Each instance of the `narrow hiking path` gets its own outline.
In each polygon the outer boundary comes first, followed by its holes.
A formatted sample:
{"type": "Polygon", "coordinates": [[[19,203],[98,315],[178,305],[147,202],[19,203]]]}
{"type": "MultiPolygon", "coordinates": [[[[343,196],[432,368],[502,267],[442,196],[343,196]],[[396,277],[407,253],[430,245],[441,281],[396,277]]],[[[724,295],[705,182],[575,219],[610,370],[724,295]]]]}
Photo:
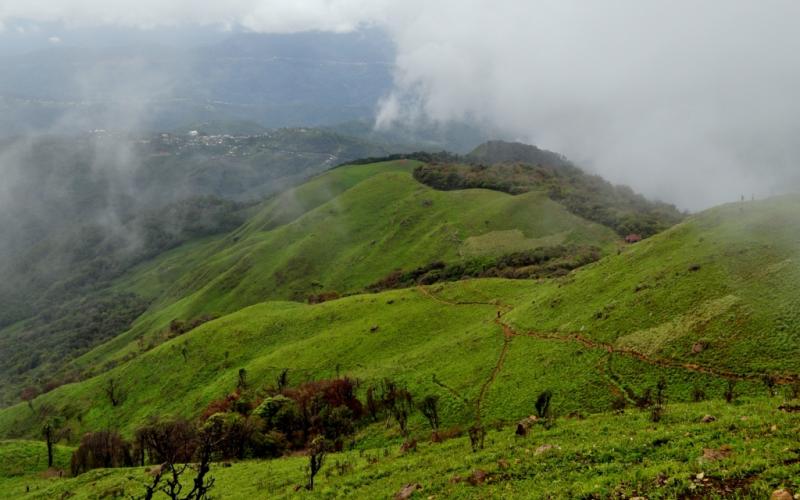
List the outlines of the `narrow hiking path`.
{"type": "Polygon", "coordinates": [[[737,372],[705,366],[694,363],[686,363],[666,358],[654,358],[632,349],[616,347],[611,344],[592,340],[578,333],[561,334],[546,332],[530,331],[519,333],[507,324],[512,330],[514,336],[521,336],[535,338],[540,340],[555,341],[570,343],[578,343],[588,348],[602,350],[612,354],[616,354],[633,358],[645,363],[661,368],[680,369],[687,371],[709,375],[736,381],[753,380],[761,380],[767,377],[773,378],[776,384],[782,385],[795,383],[800,381],[800,375],[788,374],[774,374],[755,372],[737,372]]]}
{"type": "MultiPolygon", "coordinates": [[[[488,377],[481,386],[479,392],[474,401],[475,420],[479,425],[482,420],[481,413],[483,402],[489,389],[499,373],[502,369],[510,346],[511,341],[514,336],[511,330],[504,325],[499,320],[504,309],[510,309],[510,306],[494,301],[462,301],[456,302],[447,300],[440,297],[431,292],[428,288],[420,284],[416,287],[421,294],[433,300],[443,304],[451,306],[482,305],[491,306],[497,308],[497,317],[494,322],[502,327],[503,335],[503,343],[496,363],[488,377]]],[[[446,389],[461,399],[468,405],[470,404],[468,399],[463,397],[455,390],[437,380],[433,382],[446,389]]]]}
{"type": "Polygon", "coordinates": [[[513,337],[511,331],[501,324],[503,331],[503,345],[496,364],[491,372],[489,377],[482,385],[475,403],[476,421],[481,423],[481,408],[486,395],[486,394],[499,373],[502,369],[507,356],[511,341],[513,337]]]}
{"type": "MultiPolygon", "coordinates": [[[[478,412],[488,390],[501,369],[506,357],[512,337],[528,337],[540,340],[580,344],[589,349],[603,350],[611,355],[615,354],[632,358],[655,367],[671,369],[677,369],[737,381],[759,381],[769,377],[778,385],[786,385],[800,382],[800,375],[794,374],[775,374],[755,372],[737,372],[705,366],[694,363],[687,363],[665,358],[655,358],[632,349],[617,347],[611,344],[594,340],[586,337],[579,332],[565,333],[534,331],[518,332],[514,327],[502,320],[502,316],[514,307],[497,301],[449,301],[438,296],[422,285],[418,285],[417,289],[425,296],[444,304],[453,306],[472,305],[490,305],[497,308],[497,316],[494,322],[502,327],[504,336],[504,344],[497,362],[489,377],[482,386],[476,404],[476,411],[478,412]]],[[[627,398],[632,396],[629,390],[625,390],[627,398]]],[[[621,380],[615,380],[616,384],[621,384],[621,380]]],[[[628,389],[622,383],[621,388],[628,389]]]]}

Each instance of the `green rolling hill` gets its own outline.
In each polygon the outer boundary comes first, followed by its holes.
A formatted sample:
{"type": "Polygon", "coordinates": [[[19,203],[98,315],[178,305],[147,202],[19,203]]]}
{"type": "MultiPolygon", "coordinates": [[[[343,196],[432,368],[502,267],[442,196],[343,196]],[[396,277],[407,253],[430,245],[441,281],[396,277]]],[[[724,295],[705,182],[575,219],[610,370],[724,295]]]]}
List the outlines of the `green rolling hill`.
{"type": "MultiPolygon", "coordinates": [[[[457,437],[477,421],[499,429],[533,413],[538,396],[549,389],[558,423],[526,441],[508,437],[513,428],[491,432],[487,448],[456,465],[451,456],[469,448],[465,441],[424,444],[417,456],[396,452],[404,437],[381,421],[357,430],[356,451],[336,456],[336,460],[356,464],[321,480],[323,496],[390,496],[404,483],[373,477],[366,454],[382,453],[378,475],[419,482],[436,496],[501,496],[525,490],[571,492],[577,496],[641,493],[667,497],[695,491],[693,475],[712,469],[717,478],[715,495],[731,491],[762,492],[785,481],[797,467],[787,443],[797,419],[776,409],[779,399],[766,397],[771,390],[791,400],[799,386],[798,246],[800,198],[791,196],[722,206],[698,214],[635,245],[623,245],[612,228],[581,218],[542,190],[530,189],[515,195],[489,189],[436,190],[415,180],[416,160],[397,161],[339,167],[264,202],[242,226],[229,234],[193,241],[140,265],[114,282],[114,290],[150,297],[150,306],[125,333],[89,351],[69,366],[84,373],[81,381],[64,385],[30,401],[0,410],[0,437],[36,439],[47,416],[61,415],[74,435],[110,427],[128,436],[154,416],[196,418],[213,402],[235,392],[241,368],[255,387],[268,386],[286,369],[291,385],[345,375],[359,380],[359,395],[390,377],[416,396],[437,395],[442,427],[457,437]],[[434,262],[469,263],[548,248],[574,249],[593,246],[604,257],[565,274],[529,279],[474,277],[369,293],[365,290],[394,271],[419,268],[434,262]],[[668,424],[653,424],[637,409],[663,378],[668,424]],[[494,471],[495,484],[482,491],[446,479],[478,467],[494,471]],[[734,446],[735,453],[710,467],[687,465],[705,447],[734,446]],[[576,461],[587,464],[567,477],[564,488],[552,490],[550,473],[576,461]],[[523,469],[497,462],[526,463],[531,449],[551,444],[561,447],[523,469]],[[696,422],[705,411],[722,415],[731,438],[724,437],[722,422],[706,427],[696,422]],[[597,430],[604,429],[595,449],[574,440],[597,430]],[[733,382],[742,409],[721,402],[733,382]],[[633,482],[625,480],[626,466],[646,461],[633,482]],[[741,460],[749,439],[753,439],[753,462],[741,460]],[[119,399],[114,405],[105,389],[116,383],[119,399]],[[758,423],[736,424],[742,413],[755,416],[758,423]],[[321,295],[330,300],[311,305],[307,298],[321,295]],[[687,433],[697,433],[699,441],[688,442],[687,433]],[[627,436],[641,448],[626,448],[627,436]],[[662,474],[675,481],[659,485],[662,474]],[[195,328],[177,327],[196,320],[195,328]],[[610,412],[628,408],[622,417],[610,412]],[[776,421],[779,431],[766,431],[776,421]]],[[[234,498],[247,498],[261,466],[283,471],[283,480],[271,479],[263,487],[291,496],[299,460],[292,458],[264,464],[246,461],[218,474],[234,498]]],[[[138,482],[116,473],[105,476],[88,475],[53,485],[35,481],[38,496],[75,490],[81,498],[138,482]]],[[[430,435],[425,419],[417,412],[410,418],[410,434],[423,441],[430,435]]],[[[22,478],[7,474],[0,483],[21,488],[22,478]]],[[[7,453],[22,453],[29,444],[16,444],[7,453]]]]}
{"type": "MultiPolygon", "coordinates": [[[[141,321],[141,334],[160,335],[172,318],[215,312],[224,316],[147,351],[135,340],[137,329],[94,352],[98,360],[119,359],[118,367],[84,382],[64,386],[35,400],[33,404],[49,404],[79,419],[81,428],[90,429],[114,424],[129,430],[153,414],[197,415],[210,401],[234,389],[237,370],[243,366],[257,380],[272,380],[284,367],[302,380],[329,377],[339,372],[375,382],[387,376],[405,381],[416,393],[439,392],[448,401],[444,418],[454,424],[468,424],[478,403],[486,419],[508,421],[526,415],[539,392],[551,388],[562,413],[606,411],[618,394],[639,395],[665,373],[670,377],[670,399],[690,401],[695,387],[720,398],[728,377],[739,380],[742,393],[762,393],[764,376],[786,383],[796,380],[797,324],[791,313],[797,309],[796,224],[781,214],[791,214],[800,201],[792,197],[761,202],[729,205],[705,212],[666,232],[559,279],[529,280],[476,279],[344,298],[316,305],[269,301],[249,307],[238,286],[225,293],[215,281],[141,321]],[[109,378],[126,381],[127,401],[114,409],[104,398],[102,388],[109,378]],[[433,381],[434,377],[471,402],[472,408],[433,381]],[[774,237],[768,247],[756,246],[766,230],[774,237]],[[211,306],[205,310],[193,307],[198,296],[211,306]]],[[[0,412],[0,428],[8,436],[31,436],[37,429],[27,406],[21,405],[0,412]]],[[[328,213],[325,203],[308,214],[328,213]]]]}
{"type": "Polygon", "coordinates": [[[470,257],[499,255],[509,252],[556,245],[593,245],[609,252],[618,240],[610,229],[578,218],[542,194],[534,192],[519,196],[485,190],[440,192],[415,182],[410,174],[417,162],[403,161],[337,168],[273,199],[238,230],[222,238],[175,251],[131,275],[121,287],[146,294],[145,289],[163,289],[149,310],[136,321],[131,330],[76,360],[81,368],[128,356],[139,348],[140,338],[158,337],[173,319],[188,320],[205,315],[222,315],[265,300],[292,300],[305,302],[308,296],[324,292],[346,295],[359,292],[396,269],[414,268],[438,260],[455,261],[470,257]]]}

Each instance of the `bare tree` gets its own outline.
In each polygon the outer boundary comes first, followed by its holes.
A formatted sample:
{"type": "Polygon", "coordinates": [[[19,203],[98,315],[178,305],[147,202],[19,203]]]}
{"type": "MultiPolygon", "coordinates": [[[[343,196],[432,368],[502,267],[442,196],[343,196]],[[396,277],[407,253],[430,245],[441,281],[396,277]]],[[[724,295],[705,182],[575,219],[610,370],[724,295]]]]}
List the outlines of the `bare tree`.
{"type": "Polygon", "coordinates": [[[321,469],[323,465],[328,446],[328,444],[323,436],[316,436],[311,442],[308,448],[309,464],[309,479],[305,489],[309,490],[313,490],[314,484],[314,478],[321,469]]]}
{"type": "Polygon", "coordinates": [[[288,372],[289,370],[285,368],[281,371],[276,380],[276,385],[278,392],[282,391],[287,388],[289,383],[288,376],[288,372]]]}
{"type": "Polygon", "coordinates": [[[735,391],[736,381],[733,379],[728,379],[726,389],[724,395],[725,399],[727,403],[732,403],[735,398],[735,391]]]}
{"type": "Polygon", "coordinates": [[[383,381],[382,390],[382,406],[388,410],[398,423],[403,436],[407,436],[407,421],[409,416],[414,410],[413,398],[410,392],[406,389],[393,381],[387,379],[383,381]]]}
{"type": "Polygon", "coordinates": [[[62,418],[57,417],[51,417],[46,420],[42,427],[42,433],[46,443],[48,458],[48,468],[53,467],[53,446],[62,438],[62,432],[61,428],[63,424],[62,418]]]}
{"type": "MultiPolygon", "coordinates": [[[[139,498],[146,500],[151,500],[158,491],[173,500],[202,500],[210,498],[208,494],[215,484],[215,479],[209,476],[211,460],[219,438],[213,432],[203,431],[198,433],[186,434],[181,430],[181,439],[191,439],[191,443],[186,443],[178,447],[171,446],[167,449],[162,450],[167,460],[152,471],[153,478],[150,484],[145,486],[145,495],[139,498]],[[187,449],[195,449],[197,462],[193,464],[179,464],[174,461],[187,449]],[[183,495],[184,487],[182,478],[188,470],[195,470],[195,476],[192,481],[192,489],[183,495]]],[[[158,438],[158,432],[148,434],[147,440],[153,440],[153,445],[158,438]]],[[[163,427],[164,428],[178,429],[183,426],[173,426],[163,427]]]]}
{"type": "Polygon", "coordinates": [[[425,416],[429,423],[433,432],[437,434],[439,427],[439,422],[438,407],[439,397],[434,395],[428,395],[418,405],[420,412],[425,416]]]}
{"type": "Polygon", "coordinates": [[[124,392],[119,383],[115,378],[110,377],[104,387],[104,391],[108,397],[111,403],[114,407],[118,406],[124,398],[124,392]]]}

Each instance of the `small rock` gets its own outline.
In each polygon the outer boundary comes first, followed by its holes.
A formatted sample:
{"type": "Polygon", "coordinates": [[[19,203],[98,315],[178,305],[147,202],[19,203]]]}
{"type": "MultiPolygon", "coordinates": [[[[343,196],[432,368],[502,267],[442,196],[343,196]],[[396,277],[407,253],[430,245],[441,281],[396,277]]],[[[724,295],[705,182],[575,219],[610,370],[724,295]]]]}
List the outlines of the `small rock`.
{"type": "Polygon", "coordinates": [[[724,459],[732,455],[732,449],[728,446],[723,446],[718,449],[704,448],[703,452],[702,459],[708,461],[715,461],[724,459]]]}
{"type": "Polygon", "coordinates": [[[406,453],[412,451],[416,451],[417,447],[417,441],[416,439],[412,439],[410,440],[404,441],[400,449],[402,453],[406,453]]]}
{"type": "Polygon", "coordinates": [[[699,343],[694,343],[692,347],[692,353],[696,354],[700,353],[705,349],[705,345],[702,343],[697,342],[699,343]]]}
{"type": "Polygon", "coordinates": [[[778,429],[777,425],[773,424],[770,428],[771,433],[772,432],[776,432],[778,429]]]}
{"type": "Polygon", "coordinates": [[[701,422],[704,423],[710,423],[716,421],[716,418],[713,416],[708,414],[703,417],[702,416],[701,422]]]}
{"type": "Polygon", "coordinates": [[[410,498],[417,490],[421,490],[423,486],[418,483],[410,483],[406,485],[394,496],[395,500],[406,500],[410,498]]]}
{"type": "Polygon", "coordinates": [[[771,495],[770,500],[793,500],[793,496],[789,490],[785,489],[779,489],[774,491],[771,495]]]}
{"type": "Polygon", "coordinates": [[[531,427],[536,424],[538,420],[539,420],[537,416],[532,415],[518,422],[516,430],[516,435],[522,436],[526,436],[531,427]]]}
{"type": "Polygon", "coordinates": [[[553,450],[560,450],[560,446],[559,446],[547,444],[540,446],[535,450],[535,454],[537,455],[553,450]]]}
{"type": "Polygon", "coordinates": [[[476,486],[484,483],[487,477],[487,473],[480,469],[476,469],[468,479],[468,481],[471,485],[476,486]]]}
{"type": "Polygon", "coordinates": [[[702,480],[705,476],[704,472],[700,472],[702,473],[695,474],[697,475],[695,476],[697,480],[702,480]]]}

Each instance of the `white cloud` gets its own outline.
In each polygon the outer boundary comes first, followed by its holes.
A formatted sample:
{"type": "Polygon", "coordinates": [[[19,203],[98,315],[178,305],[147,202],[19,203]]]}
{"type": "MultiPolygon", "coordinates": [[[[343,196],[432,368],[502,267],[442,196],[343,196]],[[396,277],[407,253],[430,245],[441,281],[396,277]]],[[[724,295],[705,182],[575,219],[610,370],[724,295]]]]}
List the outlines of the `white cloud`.
{"type": "Polygon", "coordinates": [[[63,43],[62,42],[61,38],[56,36],[52,36],[48,38],[48,42],[49,42],[56,45],[59,44],[63,43]]]}
{"type": "Polygon", "coordinates": [[[399,48],[396,87],[379,117],[382,122],[420,113],[409,101],[431,116],[447,119],[466,117],[483,117],[518,138],[563,152],[615,181],[628,182],[651,195],[670,199],[685,207],[698,208],[738,198],[741,193],[766,195],[784,188],[786,179],[797,176],[800,144],[792,138],[800,134],[800,101],[795,96],[800,84],[800,35],[793,21],[800,15],[800,3],[786,0],[761,3],[733,0],[694,2],[622,0],[590,3],[577,1],[497,2],[489,8],[485,2],[442,0],[390,25],[399,48]]]}
{"type": "Polygon", "coordinates": [[[74,26],[116,25],[145,28],[191,24],[229,26],[239,25],[256,31],[287,32],[306,30],[350,31],[360,22],[367,22],[381,16],[385,9],[385,1],[345,0],[229,0],[225,2],[194,0],[107,0],[0,0],[0,20],[24,19],[39,22],[60,22],[74,26]]]}
{"type": "Polygon", "coordinates": [[[98,0],[0,0],[0,24],[10,19],[63,22],[68,25],[114,24],[145,27],[187,24],[238,26],[255,31],[286,32],[315,29],[346,32],[364,22],[384,25],[397,44],[396,89],[385,101],[380,116],[382,122],[424,115],[442,120],[468,117],[492,123],[515,137],[560,151],[616,181],[629,182],[642,191],[694,208],[737,198],[742,193],[770,194],[799,179],[797,160],[800,156],[800,99],[795,98],[800,84],[800,30],[796,29],[800,3],[793,0],[707,0],[700,2],[685,0],[609,0],[603,3],[574,0],[402,0],[230,0],[226,2],[175,0],[102,1],[98,0]]]}

